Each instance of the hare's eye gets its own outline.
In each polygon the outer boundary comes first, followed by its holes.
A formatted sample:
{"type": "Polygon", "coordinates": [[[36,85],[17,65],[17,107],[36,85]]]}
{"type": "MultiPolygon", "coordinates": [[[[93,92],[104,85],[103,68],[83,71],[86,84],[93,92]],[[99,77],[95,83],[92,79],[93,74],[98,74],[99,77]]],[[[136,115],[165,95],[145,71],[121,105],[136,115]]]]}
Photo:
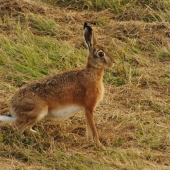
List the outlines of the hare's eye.
{"type": "Polygon", "coordinates": [[[105,54],[103,53],[105,52],[99,51],[98,54],[99,57],[104,57],[105,54]]]}

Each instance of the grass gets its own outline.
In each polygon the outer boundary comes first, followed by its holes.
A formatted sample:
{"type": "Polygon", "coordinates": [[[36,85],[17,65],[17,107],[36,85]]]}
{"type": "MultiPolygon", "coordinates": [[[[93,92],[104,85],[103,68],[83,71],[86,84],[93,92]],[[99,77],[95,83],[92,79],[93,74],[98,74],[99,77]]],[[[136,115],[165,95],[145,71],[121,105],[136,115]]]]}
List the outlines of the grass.
{"type": "Polygon", "coordinates": [[[82,10],[90,10],[99,11],[107,9],[116,16],[112,17],[121,20],[141,20],[147,22],[151,22],[160,21],[158,22],[165,21],[169,21],[169,16],[170,2],[166,0],[160,0],[156,3],[152,0],[146,0],[142,1],[138,0],[130,1],[132,0],[104,0],[106,1],[100,0],[82,0],[78,1],[72,0],[61,0],[53,1],[55,0],[46,1],[48,0],[43,0],[43,2],[44,2],[61,7],[66,7],[71,9],[82,10]]]}
{"type": "Polygon", "coordinates": [[[64,69],[69,69],[74,68],[86,61],[84,49],[83,51],[81,51],[73,48],[66,43],[52,39],[49,37],[44,37],[36,36],[29,32],[27,32],[23,35],[18,32],[18,36],[17,40],[13,41],[6,37],[0,40],[1,50],[1,55],[0,60],[1,62],[0,67],[5,70],[6,69],[12,70],[3,77],[7,82],[12,80],[16,86],[20,87],[25,83],[31,80],[34,80],[41,77],[45,75],[49,75],[49,73],[53,71],[50,70],[57,70],[57,72],[61,72],[64,69]],[[64,50],[67,49],[67,54],[63,55],[64,50]]]}
{"type": "Polygon", "coordinates": [[[51,121],[45,120],[38,123],[33,127],[38,132],[38,136],[26,131],[23,135],[15,134],[16,124],[10,125],[6,123],[0,123],[0,169],[76,169],[80,170],[91,169],[96,170],[115,169],[126,170],[147,169],[156,170],[169,169],[170,165],[170,158],[169,154],[170,146],[170,106],[169,102],[170,92],[170,72],[169,37],[170,33],[169,28],[169,1],[161,0],[156,3],[152,0],[142,1],[137,0],[133,1],[114,1],[108,0],[71,1],[67,0],[63,1],[18,1],[12,0],[9,5],[8,1],[0,2],[1,7],[0,28],[1,28],[0,37],[0,114],[8,113],[9,100],[17,88],[29,82],[49,75],[84,66],[86,62],[87,50],[84,43],[82,35],[82,26],[84,21],[88,21],[96,33],[99,42],[104,44],[108,49],[109,53],[117,60],[114,69],[109,70],[105,70],[104,81],[106,90],[104,99],[94,113],[95,122],[97,127],[101,143],[106,147],[106,151],[96,147],[93,143],[89,142],[85,139],[85,118],[83,113],[79,113],[69,119],[60,121],[51,121]]]}
{"type": "Polygon", "coordinates": [[[100,10],[109,8],[113,11],[117,13],[121,12],[124,5],[125,6],[131,1],[129,0],[120,1],[104,0],[106,1],[100,0],[82,0],[78,1],[64,0],[65,1],[61,0],[57,0],[57,1],[52,0],[48,1],[44,0],[42,1],[52,4],[58,5],[63,7],[64,5],[64,7],[68,6],[72,7],[77,8],[80,10],[85,10],[83,9],[88,10],[86,9],[100,10]]]}

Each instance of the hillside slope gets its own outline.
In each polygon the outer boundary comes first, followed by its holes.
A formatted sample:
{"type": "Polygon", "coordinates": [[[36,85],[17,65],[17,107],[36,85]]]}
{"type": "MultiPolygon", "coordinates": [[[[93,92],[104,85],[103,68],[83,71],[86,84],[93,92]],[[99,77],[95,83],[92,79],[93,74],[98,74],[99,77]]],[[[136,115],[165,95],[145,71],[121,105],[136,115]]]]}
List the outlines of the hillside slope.
{"type": "Polygon", "coordinates": [[[161,0],[157,3],[152,1],[121,1],[114,3],[108,0],[109,4],[103,1],[97,4],[92,1],[57,1],[5,0],[0,0],[0,114],[9,113],[9,99],[19,87],[29,82],[51,74],[56,74],[61,72],[79,67],[85,67],[87,52],[83,37],[83,24],[86,20],[93,27],[99,42],[108,48],[109,52],[118,61],[112,70],[105,70],[104,82],[106,90],[104,99],[97,108],[94,114],[95,120],[101,143],[106,147],[106,151],[96,147],[85,139],[85,120],[84,113],[80,113],[66,120],[60,121],[53,121],[45,120],[38,123],[33,127],[38,131],[38,136],[26,131],[23,136],[15,133],[16,124],[0,123],[0,169],[97,169],[120,169],[124,170],[163,169],[170,169],[170,37],[170,27],[169,18],[170,2],[161,0]]]}

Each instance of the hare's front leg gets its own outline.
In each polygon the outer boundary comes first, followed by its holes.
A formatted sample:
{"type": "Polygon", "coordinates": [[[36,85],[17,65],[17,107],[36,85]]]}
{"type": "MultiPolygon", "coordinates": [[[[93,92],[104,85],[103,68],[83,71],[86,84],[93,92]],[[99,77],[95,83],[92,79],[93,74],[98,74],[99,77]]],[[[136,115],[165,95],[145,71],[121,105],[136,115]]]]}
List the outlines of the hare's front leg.
{"type": "Polygon", "coordinates": [[[98,146],[101,146],[102,145],[99,140],[98,135],[94,121],[93,116],[93,109],[85,109],[86,121],[86,125],[87,125],[86,129],[87,137],[88,140],[95,141],[98,146]]]}

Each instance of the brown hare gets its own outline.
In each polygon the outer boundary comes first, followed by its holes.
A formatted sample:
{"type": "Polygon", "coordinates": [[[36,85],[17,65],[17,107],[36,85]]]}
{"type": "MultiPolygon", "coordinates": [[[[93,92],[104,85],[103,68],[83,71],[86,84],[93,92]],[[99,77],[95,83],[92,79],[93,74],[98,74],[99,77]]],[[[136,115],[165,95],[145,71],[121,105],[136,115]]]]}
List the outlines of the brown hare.
{"type": "Polygon", "coordinates": [[[32,132],[36,132],[31,127],[37,122],[44,118],[67,118],[79,111],[84,110],[85,112],[86,121],[87,125],[86,129],[87,133],[87,139],[90,140],[95,141],[97,145],[101,145],[95,125],[93,118],[93,112],[98,103],[100,102],[103,97],[104,91],[104,87],[102,82],[104,70],[104,68],[110,68],[114,66],[115,60],[107,54],[102,47],[98,45],[95,38],[91,27],[84,23],[84,36],[88,49],[88,53],[87,64],[84,69],[74,70],[66,72],[53,76],[49,76],[38,81],[33,82],[26,85],[20,88],[14,95],[11,100],[10,105],[10,115],[0,115],[0,121],[11,122],[18,122],[18,129],[22,134],[28,127],[32,132]]]}

